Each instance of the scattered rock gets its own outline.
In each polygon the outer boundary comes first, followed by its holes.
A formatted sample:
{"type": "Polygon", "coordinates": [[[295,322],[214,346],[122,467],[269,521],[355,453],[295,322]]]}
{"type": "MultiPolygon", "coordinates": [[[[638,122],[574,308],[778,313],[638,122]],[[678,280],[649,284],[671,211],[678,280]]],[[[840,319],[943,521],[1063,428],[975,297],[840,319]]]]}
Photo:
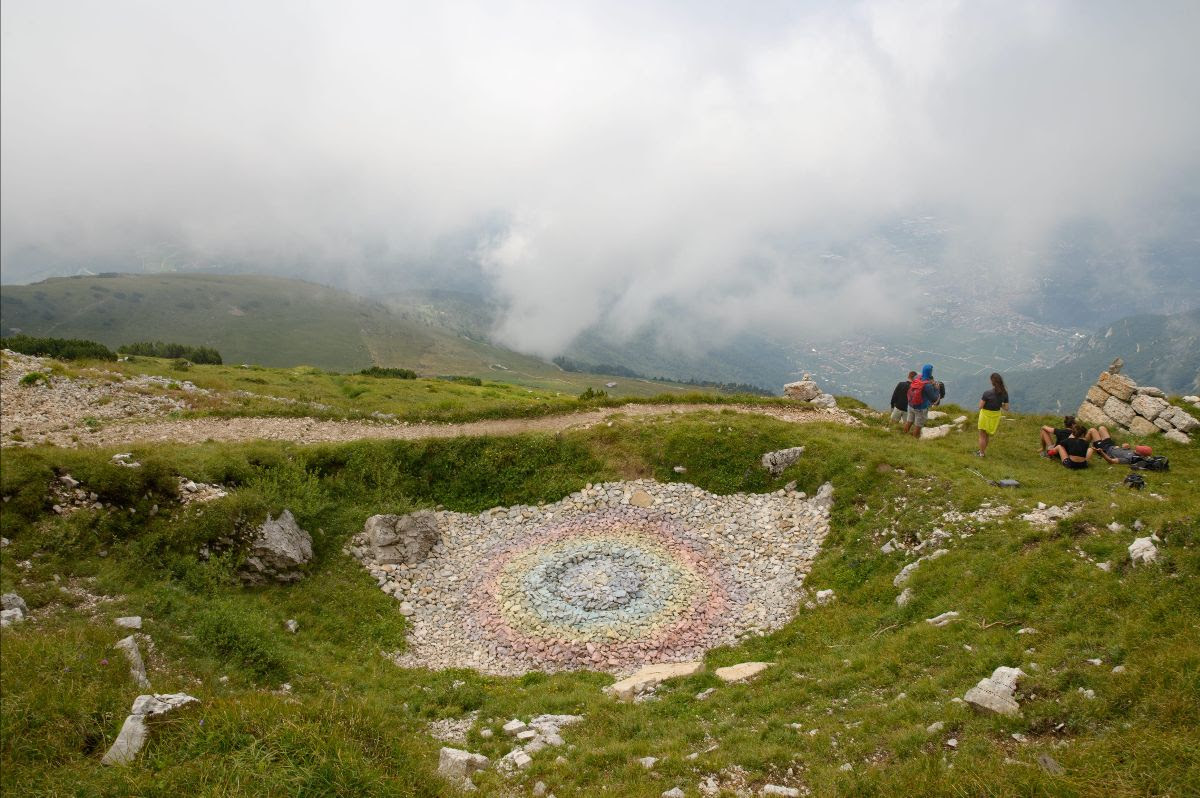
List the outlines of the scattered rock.
{"type": "Polygon", "coordinates": [[[959,619],[960,615],[957,611],[948,611],[932,618],[927,618],[926,622],[936,627],[943,627],[954,621],[959,619]]]}
{"type": "Polygon", "coordinates": [[[1047,754],[1038,754],[1036,760],[1038,765],[1044,770],[1052,775],[1061,775],[1065,774],[1065,769],[1055,760],[1047,754]]]}
{"type": "Polygon", "coordinates": [[[1095,693],[1093,689],[1080,687],[1077,691],[1086,699],[1091,700],[1095,700],[1095,693]]]}
{"type": "Polygon", "coordinates": [[[483,755],[449,747],[442,747],[439,752],[438,773],[448,781],[460,787],[471,784],[471,778],[475,772],[487,769],[490,765],[490,760],[483,755]]]}
{"type": "Polygon", "coordinates": [[[798,798],[801,794],[799,789],[795,788],[771,784],[766,784],[760,791],[760,796],[781,796],[785,798],[798,798]]]}
{"type": "Polygon", "coordinates": [[[115,619],[115,623],[118,627],[135,630],[140,630],[142,627],[142,618],[139,616],[124,616],[115,619]]]}
{"type": "Polygon", "coordinates": [[[661,794],[661,798],[685,798],[685,794],[683,790],[678,787],[675,787],[662,793],[661,794]]]}
{"type": "Polygon", "coordinates": [[[19,623],[25,620],[26,615],[19,607],[0,611],[0,627],[8,627],[14,624],[19,623]]]}
{"type": "Polygon", "coordinates": [[[114,647],[122,651],[129,663],[131,677],[140,689],[147,689],[151,687],[135,636],[130,635],[117,642],[114,647]]]}
{"type": "Polygon", "coordinates": [[[130,715],[126,718],[116,739],[100,762],[105,765],[127,764],[133,760],[143,747],[149,732],[149,720],[193,703],[198,703],[198,699],[183,693],[176,694],[147,694],[138,696],[133,703],[130,715]]]}
{"type": "Polygon", "coordinates": [[[748,680],[756,676],[773,664],[768,662],[747,662],[716,669],[713,674],[726,683],[733,683],[748,680]]]}
{"type": "Polygon", "coordinates": [[[514,749],[504,756],[499,762],[497,766],[499,769],[510,772],[514,770],[525,769],[532,763],[532,758],[526,751],[519,749],[514,749]]]}
{"type": "Polygon", "coordinates": [[[518,719],[513,719],[503,725],[502,730],[505,735],[510,736],[516,736],[528,729],[527,723],[518,719]]]}
{"type": "Polygon", "coordinates": [[[0,609],[7,610],[19,610],[23,617],[29,613],[28,606],[21,596],[13,592],[0,595],[0,609]]]}
{"type": "Polygon", "coordinates": [[[823,590],[819,590],[815,595],[817,605],[824,606],[832,603],[835,599],[835,593],[833,589],[825,589],[823,590]]]}
{"type": "Polygon", "coordinates": [[[717,688],[710,687],[703,690],[696,694],[695,699],[701,701],[707,700],[710,696],[714,694],[717,688]]]}
{"type": "Polygon", "coordinates": [[[1158,550],[1153,541],[1152,537],[1144,537],[1135,539],[1129,546],[1128,551],[1131,559],[1134,564],[1142,563],[1147,564],[1154,562],[1158,556],[1158,550]]]}
{"type": "Polygon", "coordinates": [[[906,587],[895,599],[896,604],[901,607],[907,606],[910,603],[914,596],[913,591],[909,588],[906,587]]]}
{"type": "Polygon", "coordinates": [[[931,724],[925,729],[928,734],[936,734],[941,732],[944,728],[944,722],[938,721],[931,724]]]}
{"type": "Polygon", "coordinates": [[[822,393],[810,401],[814,407],[833,409],[837,406],[835,397],[831,394],[826,393],[822,393]]]}
{"type": "Polygon", "coordinates": [[[294,619],[289,619],[284,622],[285,627],[289,633],[293,634],[297,633],[300,627],[298,622],[294,619]]]}
{"type": "Polygon", "coordinates": [[[1018,668],[1001,666],[996,668],[991,677],[983,679],[966,693],[963,698],[967,704],[977,711],[1008,715],[1019,715],[1019,705],[1013,698],[1017,681],[1024,673],[1018,668]]]}
{"type": "Polygon", "coordinates": [[[772,476],[777,477],[788,467],[798,461],[805,449],[802,445],[790,448],[769,452],[763,455],[761,459],[762,466],[769,471],[772,476]]]}
{"type": "Polygon", "coordinates": [[[638,761],[645,769],[649,770],[653,769],[655,765],[659,760],[658,758],[651,756],[647,756],[639,759],[638,761]]]}
{"type": "Polygon", "coordinates": [[[272,519],[270,515],[260,528],[252,541],[240,574],[243,581],[249,584],[261,584],[271,581],[289,583],[301,579],[303,575],[301,568],[312,558],[312,545],[311,536],[297,524],[291,512],[285,509],[278,519],[272,519]]]}
{"type": "Polygon", "coordinates": [[[673,466],[673,472],[677,474],[683,474],[687,472],[687,468],[681,465],[673,466]]]}
{"type": "Polygon", "coordinates": [[[411,565],[423,562],[440,539],[436,515],[428,510],[404,515],[375,515],[368,518],[364,526],[365,543],[370,547],[370,557],[376,562],[383,564],[393,564],[402,563],[411,565]]]}

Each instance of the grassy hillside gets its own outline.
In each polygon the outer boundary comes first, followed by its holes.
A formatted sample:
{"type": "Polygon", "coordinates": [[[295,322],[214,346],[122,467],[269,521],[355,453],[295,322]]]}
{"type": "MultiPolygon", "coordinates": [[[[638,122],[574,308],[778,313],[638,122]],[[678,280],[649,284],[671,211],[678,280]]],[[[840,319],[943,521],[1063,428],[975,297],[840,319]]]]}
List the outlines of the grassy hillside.
{"type": "Polygon", "coordinates": [[[1097,377],[1117,356],[1125,361],[1124,372],[1140,384],[1157,386],[1168,392],[1185,394],[1200,392],[1200,310],[1170,316],[1146,315],[1125,318],[1106,326],[1074,347],[1073,352],[1054,366],[1044,369],[1020,371],[1005,375],[1015,407],[1032,411],[1053,412],[1074,412],[1097,377]]]}
{"type": "Polygon", "coordinates": [[[281,795],[428,796],[454,794],[434,774],[439,746],[424,724],[477,711],[465,746],[495,758],[509,749],[498,725],[543,712],[579,712],[586,720],[563,734],[573,747],[544,751],[511,782],[489,771],[478,778],[482,795],[526,795],[539,779],[557,795],[656,796],[677,784],[691,797],[707,775],[756,792],[767,781],[805,788],[815,795],[1187,795],[1200,783],[1200,590],[1200,499],[1193,487],[1200,474],[1194,450],[1162,443],[1173,470],[1147,475],[1149,489],[1134,493],[1119,486],[1125,470],[1105,465],[1074,473],[1033,456],[1040,417],[1020,416],[1005,423],[984,462],[973,457],[973,432],[920,443],[878,426],[791,425],[764,418],[710,412],[681,418],[625,421],[564,435],[303,446],[263,444],[135,448],[138,470],[113,466],[108,451],[38,448],[0,452],[1,532],[13,542],[0,551],[0,587],[23,594],[35,619],[5,631],[0,656],[0,787],[5,795],[281,795]],[[801,613],[781,631],[709,653],[709,668],[752,659],[776,663],[753,683],[724,687],[706,673],[662,688],[657,701],[619,705],[599,692],[612,678],[600,673],[483,677],[468,671],[408,671],[379,655],[405,646],[406,620],[341,547],[370,514],[439,506],[472,513],[500,505],[554,500],[591,482],[639,476],[688,481],[718,493],[775,490],[791,479],[810,492],[827,479],[836,486],[832,530],[806,584],[837,591],[832,605],[801,613]],[[314,536],[315,561],[307,578],[292,587],[240,588],[231,580],[231,558],[198,559],[199,548],[286,506],[314,536]],[[121,634],[110,619],[140,613],[154,644],[149,673],[157,691],[187,690],[204,703],[155,730],[142,757],[129,768],[104,768],[97,764],[137,692],[112,645],[121,634]],[[999,665],[1022,666],[1020,718],[978,717],[952,701],[999,665]],[[949,555],[924,564],[912,577],[913,603],[898,608],[892,578],[911,557],[879,550],[891,537],[912,544],[937,530],[946,530],[949,555]],[[58,516],[49,510],[48,487],[59,473],[71,473],[115,508],[58,516]],[[185,510],[175,500],[176,475],[227,485],[230,497],[185,510]],[[1126,555],[1136,521],[1161,538],[1159,563],[1134,568],[1126,555]],[[1042,529],[1017,517],[1039,503],[1081,502],[1077,516],[1042,529]],[[757,465],[763,451],[803,444],[806,456],[775,480],[757,465]],[[993,487],[967,469],[1022,481],[1015,491],[993,487]],[[948,610],[961,612],[962,621],[938,630],[923,620],[948,610]],[[952,515],[1000,505],[1013,511],[991,519],[952,515]],[[636,762],[646,754],[662,758],[652,772],[636,762]],[[693,696],[711,685],[718,690],[704,703],[693,696]],[[287,618],[299,620],[299,634],[284,631],[287,618]]]}
{"type": "Polygon", "coordinates": [[[260,276],[183,273],[56,278],[31,285],[5,286],[0,294],[0,329],[6,335],[18,331],[32,336],[94,339],[112,347],[143,340],[162,340],[217,348],[227,364],[252,364],[283,367],[304,365],[339,371],[355,371],[371,365],[411,368],[424,375],[466,375],[572,394],[617,381],[608,391],[616,395],[640,396],[692,390],[682,386],[598,375],[570,375],[543,360],[496,347],[453,331],[397,315],[383,305],[341,291],[293,279],[260,276]]]}

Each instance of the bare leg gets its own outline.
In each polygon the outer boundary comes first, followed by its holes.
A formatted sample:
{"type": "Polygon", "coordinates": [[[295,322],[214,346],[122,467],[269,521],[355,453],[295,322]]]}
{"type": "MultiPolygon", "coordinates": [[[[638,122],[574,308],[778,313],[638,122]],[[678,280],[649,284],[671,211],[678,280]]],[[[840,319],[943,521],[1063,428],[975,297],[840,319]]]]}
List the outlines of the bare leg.
{"type": "Polygon", "coordinates": [[[1041,451],[1044,454],[1052,448],[1053,434],[1053,427],[1043,426],[1040,431],[1041,451]]]}
{"type": "Polygon", "coordinates": [[[978,431],[978,450],[981,455],[985,454],[989,441],[989,436],[987,432],[982,429],[978,431]]]}
{"type": "Polygon", "coordinates": [[[1052,454],[1058,455],[1061,461],[1066,461],[1068,458],[1068,453],[1062,445],[1058,445],[1052,450],[1052,454]]]}
{"type": "Polygon", "coordinates": [[[912,436],[919,439],[922,427],[920,426],[913,426],[911,432],[912,436]]]}

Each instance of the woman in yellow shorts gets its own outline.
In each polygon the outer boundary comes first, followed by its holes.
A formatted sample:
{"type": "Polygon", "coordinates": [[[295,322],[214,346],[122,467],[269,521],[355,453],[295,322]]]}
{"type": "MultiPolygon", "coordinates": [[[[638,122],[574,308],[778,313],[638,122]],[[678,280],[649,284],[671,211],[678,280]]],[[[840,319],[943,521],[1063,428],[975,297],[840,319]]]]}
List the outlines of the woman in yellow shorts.
{"type": "Polygon", "coordinates": [[[984,457],[991,436],[997,433],[1001,417],[1001,411],[1008,409],[1009,399],[1002,376],[997,373],[991,373],[990,378],[992,388],[982,395],[979,405],[978,427],[979,431],[977,457],[984,457]]]}

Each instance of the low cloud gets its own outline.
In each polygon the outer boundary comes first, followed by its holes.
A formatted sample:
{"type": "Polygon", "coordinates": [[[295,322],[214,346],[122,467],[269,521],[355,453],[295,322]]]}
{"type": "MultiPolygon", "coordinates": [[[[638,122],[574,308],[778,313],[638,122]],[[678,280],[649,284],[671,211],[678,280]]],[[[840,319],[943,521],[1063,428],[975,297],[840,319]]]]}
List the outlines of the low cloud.
{"type": "Polygon", "coordinates": [[[1195,3],[983,2],[761,4],[733,12],[726,4],[497,3],[96,3],[16,0],[3,4],[1,250],[6,279],[89,263],[142,268],[138,253],[177,250],[195,264],[239,263],[363,285],[438,255],[449,268],[479,268],[505,309],[496,335],[518,348],[553,355],[592,325],[633,335],[646,320],[674,311],[690,322],[681,338],[724,335],[749,327],[782,335],[879,327],[905,319],[904,307],[924,300],[915,268],[962,280],[1034,281],[1051,268],[1054,243],[1066,228],[1085,221],[1130,251],[1108,259],[1118,267],[1138,261],[1149,237],[1179,237],[1166,215],[1193,221],[1200,164],[1200,95],[1196,78],[1200,8],[1195,3]]]}

